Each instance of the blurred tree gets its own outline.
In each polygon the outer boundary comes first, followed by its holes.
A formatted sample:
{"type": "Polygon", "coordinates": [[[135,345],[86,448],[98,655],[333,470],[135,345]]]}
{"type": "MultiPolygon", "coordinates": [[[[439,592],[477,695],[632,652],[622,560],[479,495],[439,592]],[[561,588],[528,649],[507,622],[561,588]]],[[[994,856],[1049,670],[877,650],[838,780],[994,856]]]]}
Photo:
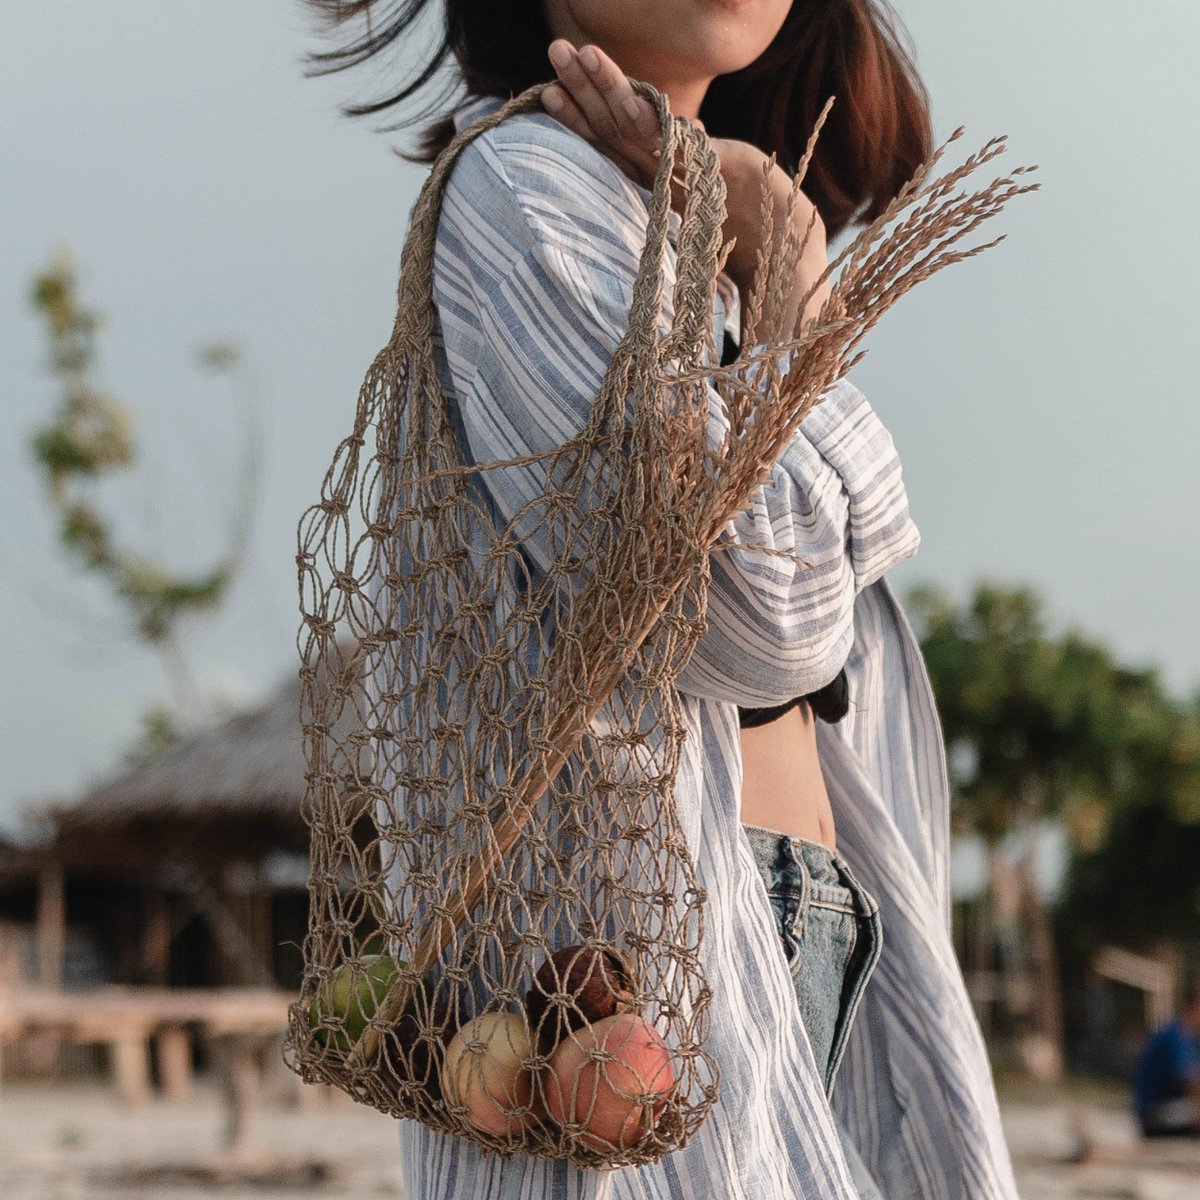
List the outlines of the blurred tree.
{"type": "Polygon", "coordinates": [[[1115,945],[1151,957],[1160,957],[1165,944],[1195,963],[1200,955],[1200,697],[1199,693],[1186,704],[1174,706],[1163,721],[1161,746],[1147,743],[1128,790],[1127,803],[1114,811],[1105,835],[1079,850],[1072,859],[1055,917],[1069,977],[1079,983],[1078,994],[1084,996],[1092,958],[1103,945],[1115,945]]]}
{"type": "Polygon", "coordinates": [[[1176,711],[1164,695],[1156,670],[1133,670],[1118,665],[1107,648],[1074,631],[1053,639],[1046,632],[1038,600],[1031,590],[981,583],[962,607],[944,591],[927,587],[915,589],[908,598],[934,688],[948,750],[956,830],[979,833],[988,849],[994,898],[1001,875],[1000,842],[1016,840],[1022,847],[1011,889],[1014,900],[1008,912],[1023,926],[1024,988],[1024,1006],[1034,1036],[1027,1039],[1027,1062],[1049,1079],[1062,1073],[1063,1022],[1057,950],[1052,927],[1033,874],[1036,838],[1046,819],[1060,819],[1076,843],[1086,850],[1102,842],[1114,807],[1127,799],[1148,767],[1173,753],[1181,733],[1176,711]]]}
{"type": "MultiPolygon", "coordinates": [[[[58,520],[60,539],[70,555],[86,569],[106,580],[130,616],[136,635],[162,658],[173,686],[173,704],[156,704],[143,716],[143,736],[126,757],[139,758],[160,750],[177,736],[180,721],[201,717],[205,706],[183,650],[181,634],[186,619],[215,611],[226,597],[239,566],[249,523],[243,511],[238,513],[229,547],[212,567],[196,572],[180,572],[149,556],[120,546],[112,525],[91,494],[91,486],[104,475],[132,467],[136,454],[130,411],[97,387],[92,378],[99,315],[80,302],[71,258],[64,251],[33,283],[29,299],[44,320],[50,348],[50,368],[62,385],[62,399],[52,419],[32,432],[30,445],[58,520]]],[[[240,358],[235,348],[226,343],[215,343],[200,350],[199,365],[220,373],[234,370],[240,358]]],[[[250,488],[243,493],[243,509],[248,511],[252,501],[250,488]]]]}
{"type": "Polygon", "coordinates": [[[1074,958],[1085,958],[1104,944],[1116,944],[1136,952],[1151,954],[1165,939],[1186,947],[1200,942],[1200,820],[1183,813],[1159,797],[1118,809],[1113,817],[1109,835],[1097,848],[1072,858],[1057,916],[1059,928],[1068,933],[1074,958]]]}

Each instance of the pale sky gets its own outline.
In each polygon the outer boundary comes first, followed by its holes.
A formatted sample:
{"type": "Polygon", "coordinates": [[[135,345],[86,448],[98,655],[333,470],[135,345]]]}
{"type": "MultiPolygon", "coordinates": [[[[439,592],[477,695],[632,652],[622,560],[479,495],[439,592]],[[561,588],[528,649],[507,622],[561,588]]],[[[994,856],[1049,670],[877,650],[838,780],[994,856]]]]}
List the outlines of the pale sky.
{"type": "MultiPolygon", "coordinates": [[[[389,153],[399,136],[337,116],[337,102],[368,87],[369,79],[304,80],[300,56],[317,45],[300,0],[57,2],[6,6],[0,16],[0,524],[2,653],[0,829],[28,804],[77,791],[112,768],[147,705],[168,692],[161,666],[126,635],[104,591],[65,564],[26,449],[27,434],[57,403],[40,327],[25,298],[30,280],[64,243],[74,252],[85,299],[104,311],[100,381],[133,408],[145,459],[136,480],[111,491],[128,544],[161,549],[175,565],[203,565],[221,541],[236,492],[245,397],[192,368],[196,347],[221,336],[245,348],[266,432],[261,499],[247,570],[223,616],[194,630],[187,649],[206,685],[253,702],[296,668],[295,528],[350,424],[360,379],[391,328],[399,252],[422,173],[389,153]]],[[[1200,572],[1200,476],[1194,467],[1200,424],[1195,368],[1200,242],[1196,232],[1199,6],[1192,0],[1149,0],[1135,8],[1086,0],[1009,0],[1004,4],[900,0],[933,101],[939,138],[964,123],[966,149],[1006,132],[1012,145],[1002,164],[1039,163],[1042,189],[1002,216],[1003,245],[922,285],[879,325],[854,376],[895,436],[923,545],[918,556],[892,573],[898,587],[930,579],[964,592],[979,577],[1039,588],[1056,629],[1073,624],[1110,642],[1129,664],[1158,664],[1179,695],[1200,687],[1200,642],[1193,631],[1200,572]]]]}

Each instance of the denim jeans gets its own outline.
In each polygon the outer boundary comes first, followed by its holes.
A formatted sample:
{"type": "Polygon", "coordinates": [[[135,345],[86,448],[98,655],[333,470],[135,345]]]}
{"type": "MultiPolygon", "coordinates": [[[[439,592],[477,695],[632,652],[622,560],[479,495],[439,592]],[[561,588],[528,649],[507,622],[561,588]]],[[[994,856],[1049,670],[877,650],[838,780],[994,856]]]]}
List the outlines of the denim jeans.
{"type": "Polygon", "coordinates": [[[882,950],[882,933],[877,902],[855,878],[842,857],[819,843],[743,822],[742,828],[748,839],[774,911],[784,953],[794,985],[802,1020],[818,1067],[822,1071],[827,1095],[831,1095],[850,1029],[866,985],[882,950]]]}

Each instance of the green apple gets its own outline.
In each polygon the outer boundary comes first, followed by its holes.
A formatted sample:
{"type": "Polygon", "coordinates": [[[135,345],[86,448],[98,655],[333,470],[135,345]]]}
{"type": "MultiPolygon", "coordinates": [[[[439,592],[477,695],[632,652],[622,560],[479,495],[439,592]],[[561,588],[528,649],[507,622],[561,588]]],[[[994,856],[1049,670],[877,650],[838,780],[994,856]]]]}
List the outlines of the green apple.
{"type": "Polygon", "coordinates": [[[309,1020],[318,1041],[323,1045],[331,1045],[342,1053],[348,1053],[359,1039],[392,986],[405,962],[380,954],[369,954],[339,967],[324,980],[310,1005],[309,1020]],[[340,1030],[333,1030],[325,1023],[331,1019],[341,1023],[340,1030]]]}

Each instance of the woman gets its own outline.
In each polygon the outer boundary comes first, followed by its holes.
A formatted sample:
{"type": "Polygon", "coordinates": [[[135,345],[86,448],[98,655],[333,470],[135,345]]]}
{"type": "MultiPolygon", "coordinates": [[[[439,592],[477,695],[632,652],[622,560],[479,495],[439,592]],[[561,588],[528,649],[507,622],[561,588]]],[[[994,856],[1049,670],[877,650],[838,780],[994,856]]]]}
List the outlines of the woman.
{"type": "MultiPolygon", "coordinates": [[[[596,1173],[560,1161],[488,1155],[472,1142],[401,1122],[409,1200],[488,1197],[788,1200],[795,1197],[975,1200],[1016,1196],[986,1057],[949,939],[948,798],[941,732],[920,651],[884,574],[918,547],[892,440],[860,391],[842,379],[814,407],[728,534],[797,554],[810,567],[740,549],[714,555],[706,632],[676,682],[690,731],[675,790],[707,895],[704,963],[713,991],[709,1048],[721,1066],[721,1098],[688,1146],[649,1166],[596,1173]]],[[[519,115],[485,131],[463,151],[446,186],[433,267],[440,326],[437,360],[467,450],[477,462],[547,450],[579,430],[627,323],[659,143],[656,117],[628,80],[645,79],[667,95],[672,113],[701,122],[714,141],[728,190],[726,237],[737,241],[719,283],[713,331],[731,359],[744,335],[741,308],[763,240],[757,196],[768,152],[778,153],[771,184],[784,197],[800,150],[827,95],[839,97],[804,186],[819,219],[785,305],[786,328],[818,308],[824,288],[799,307],[826,265],[825,235],[878,212],[930,149],[929,119],[921,88],[884,12],[871,0],[446,0],[447,38],[433,66],[452,48],[470,95],[451,115],[428,129],[418,161],[430,161],[454,135],[535,82],[559,80],[543,93],[547,113],[519,115]]],[[[374,18],[362,40],[319,59],[337,70],[387,50],[428,6],[420,0],[374,18]]],[[[499,516],[509,519],[526,499],[519,471],[482,474],[499,516]]],[[[313,0],[336,23],[381,6],[313,0]]],[[[415,93],[430,72],[395,96],[348,112],[376,112],[415,93]]]]}

